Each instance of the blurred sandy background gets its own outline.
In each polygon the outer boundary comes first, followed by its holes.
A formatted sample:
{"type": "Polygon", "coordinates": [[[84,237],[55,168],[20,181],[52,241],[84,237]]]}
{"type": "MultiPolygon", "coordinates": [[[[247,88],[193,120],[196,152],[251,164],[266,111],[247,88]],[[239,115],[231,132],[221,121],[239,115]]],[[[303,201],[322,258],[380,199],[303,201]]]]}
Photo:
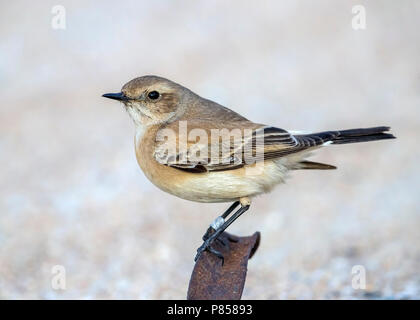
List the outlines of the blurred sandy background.
{"type": "Polygon", "coordinates": [[[102,93],[118,91],[124,83],[137,76],[151,74],[163,76],[185,85],[197,93],[232,108],[255,121],[290,129],[322,130],[381,125],[391,125],[399,140],[325,148],[312,159],[338,165],[337,171],[295,172],[290,180],[270,194],[255,199],[250,211],[228,230],[239,235],[249,235],[258,229],[262,234],[261,247],[251,262],[243,299],[420,298],[419,126],[420,122],[420,3],[416,1],[283,1],[244,1],[228,4],[224,1],[63,1],[26,1],[2,2],[0,10],[0,81],[1,93],[0,126],[0,298],[37,299],[86,298],[185,299],[195,251],[208,224],[229,204],[199,204],[178,199],[159,190],[147,181],[136,162],[133,147],[134,126],[120,104],[101,98],[102,93]],[[367,30],[353,31],[351,7],[356,4],[366,5],[367,30]],[[355,264],[366,267],[367,290],[353,290],[351,269],[355,264]],[[51,268],[55,265],[65,266],[67,279],[66,291],[53,290],[51,268]],[[58,3],[66,8],[66,30],[53,30],[51,8],[58,3]]]}

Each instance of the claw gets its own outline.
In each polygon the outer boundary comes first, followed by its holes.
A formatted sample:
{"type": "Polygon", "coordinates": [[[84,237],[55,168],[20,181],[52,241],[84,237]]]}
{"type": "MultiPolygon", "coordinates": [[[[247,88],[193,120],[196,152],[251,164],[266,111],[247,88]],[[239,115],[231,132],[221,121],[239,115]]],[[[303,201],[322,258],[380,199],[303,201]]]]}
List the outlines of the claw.
{"type": "Polygon", "coordinates": [[[218,238],[215,239],[215,241],[219,242],[221,245],[226,246],[226,243],[224,239],[218,237],[218,238]]]}
{"type": "Polygon", "coordinates": [[[197,249],[197,253],[195,257],[194,261],[197,261],[201,255],[204,251],[208,251],[213,254],[217,256],[218,258],[222,260],[222,267],[224,263],[224,258],[222,254],[218,251],[212,248],[211,245],[214,240],[215,239],[208,240],[210,239],[208,239],[203,242],[203,244],[197,249]]]}
{"type": "Polygon", "coordinates": [[[208,240],[205,240],[201,246],[197,249],[197,253],[195,257],[194,261],[197,261],[198,259],[204,251],[206,251],[210,244],[209,245],[208,240]]]}

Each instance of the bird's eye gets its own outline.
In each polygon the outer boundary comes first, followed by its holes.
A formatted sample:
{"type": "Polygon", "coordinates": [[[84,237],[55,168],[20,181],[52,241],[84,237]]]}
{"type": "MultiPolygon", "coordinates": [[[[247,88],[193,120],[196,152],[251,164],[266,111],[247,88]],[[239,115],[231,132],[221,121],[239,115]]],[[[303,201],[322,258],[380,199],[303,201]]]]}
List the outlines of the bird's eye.
{"type": "Polygon", "coordinates": [[[158,99],[160,95],[159,92],[155,91],[152,91],[148,93],[148,98],[152,100],[154,100],[158,99]]]}

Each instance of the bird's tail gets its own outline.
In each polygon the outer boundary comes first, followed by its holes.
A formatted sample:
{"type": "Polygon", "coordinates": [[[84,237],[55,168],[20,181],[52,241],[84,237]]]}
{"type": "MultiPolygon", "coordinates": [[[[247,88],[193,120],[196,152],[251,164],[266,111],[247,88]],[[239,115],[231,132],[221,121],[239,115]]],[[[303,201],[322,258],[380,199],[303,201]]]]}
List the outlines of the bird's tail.
{"type": "MultiPolygon", "coordinates": [[[[327,131],[296,136],[297,139],[302,141],[315,143],[315,145],[338,144],[343,144],[365,142],[389,139],[395,139],[395,136],[386,132],[390,130],[390,127],[380,126],[381,127],[363,128],[334,131],[327,131]]],[[[330,165],[307,161],[301,161],[296,169],[335,169],[335,167],[330,165]]]]}
{"type": "Polygon", "coordinates": [[[380,140],[389,139],[393,139],[396,137],[391,134],[386,132],[390,130],[390,127],[380,126],[381,127],[363,128],[334,131],[328,131],[303,135],[307,138],[320,138],[326,143],[330,142],[333,144],[342,144],[364,142],[380,140]]]}

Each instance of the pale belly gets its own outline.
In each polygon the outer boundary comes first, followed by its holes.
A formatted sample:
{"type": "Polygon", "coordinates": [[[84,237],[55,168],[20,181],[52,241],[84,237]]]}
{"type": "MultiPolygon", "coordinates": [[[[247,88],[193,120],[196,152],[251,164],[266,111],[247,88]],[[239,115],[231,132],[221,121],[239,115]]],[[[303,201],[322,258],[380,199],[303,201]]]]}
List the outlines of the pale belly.
{"type": "Polygon", "coordinates": [[[284,181],[287,170],[286,168],[272,161],[267,161],[258,169],[253,172],[252,168],[244,168],[228,171],[212,172],[203,174],[202,176],[192,177],[185,182],[179,192],[187,192],[192,196],[194,201],[205,202],[220,202],[235,201],[243,197],[251,198],[257,195],[271,191],[274,186],[284,181]]]}
{"type": "Polygon", "coordinates": [[[251,197],[268,192],[276,185],[284,181],[287,172],[287,168],[281,164],[270,161],[266,161],[259,172],[254,172],[248,168],[242,168],[234,170],[203,173],[190,173],[162,165],[156,162],[153,166],[153,170],[142,162],[142,157],[138,157],[139,164],[148,179],[159,188],[164,191],[184,199],[199,202],[232,202],[244,197],[251,197]]]}

